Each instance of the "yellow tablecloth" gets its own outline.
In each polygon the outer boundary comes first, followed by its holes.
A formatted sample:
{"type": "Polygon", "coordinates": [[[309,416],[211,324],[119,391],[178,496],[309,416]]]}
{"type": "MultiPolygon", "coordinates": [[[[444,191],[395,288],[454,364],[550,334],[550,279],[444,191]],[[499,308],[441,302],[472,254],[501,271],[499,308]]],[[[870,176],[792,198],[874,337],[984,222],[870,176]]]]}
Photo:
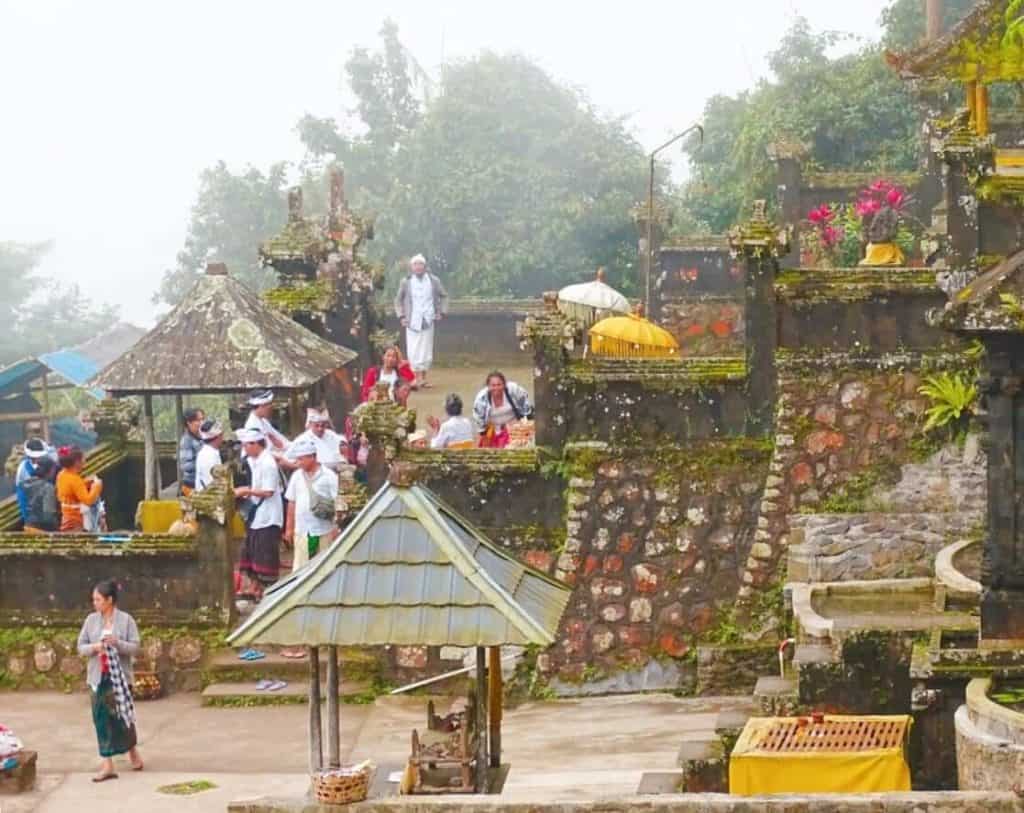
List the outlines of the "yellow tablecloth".
{"type": "Polygon", "coordinates": [[[137,515],[137,521],[143,533],[152,534],[166,533],[174,523],[182,518],[180,503],[176,500],[152,500],[140,502],[137,515]]]}
{"type": "MultiPolygon", "coordinates": [[[[778,721],[773,718],[750,718],[734,748],[729,763],[729,789],[731,794],[744,796],[795,793],[865,793],[907,791],[911,790],[910,772],[903,746],[860,751],[836,752],[770,752],[759,750],[758,745],[766,733],[778,721]]],[[[876,717],[864,716],[856,719],[871,720],[892,719],[906,720],[909,731],[910,717],[876,717]]]]}

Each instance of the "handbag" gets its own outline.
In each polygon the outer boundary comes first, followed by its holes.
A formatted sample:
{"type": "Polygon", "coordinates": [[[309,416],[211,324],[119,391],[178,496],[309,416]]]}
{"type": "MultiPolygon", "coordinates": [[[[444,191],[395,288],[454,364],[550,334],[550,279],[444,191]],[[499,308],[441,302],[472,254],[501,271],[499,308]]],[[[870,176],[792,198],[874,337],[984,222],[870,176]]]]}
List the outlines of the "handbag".
{"type": "Polygon", "coordinates": [[[314,477],[311,481],[303,472],[303,478],[307,489],[309,501],[309,509],[311,514],[318,519],[323,520],[333,520],[336,514],[336,509],[334,500],[319,493],[312,487],[318,477],[314,477]]]}

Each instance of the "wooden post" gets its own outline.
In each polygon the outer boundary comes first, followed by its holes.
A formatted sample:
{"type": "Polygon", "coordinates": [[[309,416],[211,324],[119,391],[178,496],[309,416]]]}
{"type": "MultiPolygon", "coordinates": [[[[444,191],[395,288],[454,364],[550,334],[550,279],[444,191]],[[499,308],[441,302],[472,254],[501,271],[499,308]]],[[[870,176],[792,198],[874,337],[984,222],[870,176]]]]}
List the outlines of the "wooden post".
{"type": "Polygon", "coordinates": [[[180,497],[183,492],[183,473],[181,455],[181,442],[185,429],[185,425],[183,411],[183,399],[179,393],[174,396],[175,413],[176,439],[176,452],[175,450],[178,493],[180,497]]]}
{"type": "Polygon", "coordinates": [[[501,767],[501,731],[503,700],[503,682],[500,647],[493,646],[488,648],[489,690],[488,704],[489,710],[490,753],[490,766],[494,768],[501,767]]]}
{"type": "Polygon", "coordinates": [[[144,410],[143,415],[144,452],[145,484],[144,499],[148,501],[157,499],[160,485],[158,481],[159,463],[157,456],[153,410],[152,395],[146,393],[143,397],[144,410]]]}
{"type": "Polygon", "coordinates": [[[304,415],[300,414],[301,410],[301,404],[299,394],[297,391],[290,393],[289,402],[289,431],[290,435],[293,439],[304,431],[305,420],[304,415]]]}
{"type": "Polygon", "coordinates": [[[926,38],[929,42],[937,39],[941,36],[943,29],[943,0],[925,0],[926,12],[926,38]]]}
{"type": "Polygon", "coordinates": [[[309,760],[311,773],[322,770],[323,766],[322,735],[320,699],[320,682],[319,651],[317,647],[309,647],[309,737],[310,753],[309,760]]]}
{"type": "Polygon", "coordinates": [[[979,82],[976,86],[976,102],[975,106],[976,128],[977,135],[985,136],[989,134],[989,95],[988,86],[979,82]]]}
{"type": "Polygon", "coordinates": [[[970,124],[977,133],[977,89],[978,83],[975,81],[969,81],[965,83],[966,100],[969,112],[970,124]]]}
{"type": "Polygon", "coordinates": [[[50,409],[48,381],[48,376],[45,372],[42,377],[42,411],[44,415],[42,422],[42,426],[43,436],[46,442],[50,444],[51,436],[49,421],[50,409]]]}
{"type": "Polygon", "coordinates": [[[340,755],[340,729],[338,646],[327,646],[327,675],[326,688],[328,759],[329,768],[339,768],[341,764],[340,755]]]}
{"type": "Polygon", "coordinates": [[[487,749],[488,731],[486,701],[487,693],[487,672],[485,647],[476,647],[476,720],[478,737],[476,759],[476,793],[486,793],[488,764],[487,749]]]}

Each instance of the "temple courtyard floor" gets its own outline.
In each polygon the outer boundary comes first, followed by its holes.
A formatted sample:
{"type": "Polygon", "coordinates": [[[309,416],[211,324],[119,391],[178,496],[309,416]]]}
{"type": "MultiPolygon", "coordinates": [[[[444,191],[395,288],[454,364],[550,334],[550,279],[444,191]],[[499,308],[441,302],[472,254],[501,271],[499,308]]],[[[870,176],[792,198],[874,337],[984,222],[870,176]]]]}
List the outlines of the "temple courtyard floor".
{"type": "MultiPolygon", "coordinates": [[[[306,705],[235,708],[200,707],[199,694],[181,694],[138,705],[140,747],[146,766],[142,773],[131,773],[126,759],[118,759],[119,779],[95,785],[90,779],[98,761],[87,694],[0,693],[0,721],[15,731],[28,748],[39,752],[37,790],[18,796],[0,796],[1,813],[112,813],[116,811],[225,811],[229,802],[253,797],[302,795],[307,786],[306,705]],[[159,786],[204,779],[217,787],[188,797],[157,792],[159,786]]],[[[643,772],[674,770],[680,744],[687,734],[713,729],[718,711],[753,711],[749,698],[676,698],[669,695],[653,694],[527,703],[505,711],[502,760],[512,765],[502,799],[591,799],[635,794],[643,772]]],[[[374,759],[384,771],[398,770],[408,755],[412,728],[423,728],[427,697],[381,697],[371,705],[342,705],[342,760],[374,759]]]]}

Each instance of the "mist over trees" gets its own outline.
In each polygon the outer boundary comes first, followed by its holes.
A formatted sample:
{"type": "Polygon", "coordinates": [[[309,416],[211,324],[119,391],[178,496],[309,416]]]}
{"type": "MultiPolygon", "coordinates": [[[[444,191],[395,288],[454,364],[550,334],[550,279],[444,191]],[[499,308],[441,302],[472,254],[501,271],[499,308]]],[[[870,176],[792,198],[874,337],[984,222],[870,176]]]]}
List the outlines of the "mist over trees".
{"type": "MultiPolygon", "coordinates": [[[[376,48],[355,48],[343,68],[356,103],[344,121],[305,115],[295,127],[308,155],[297,171],[311,211],[323,203],[322,171],[334,159],[345,167],[348,198],[356,210],[377,215],[376,240],[368,246],[370,257],[386,264],[393,280],[409,255],[422,251],[456,296],[530,296],[589,276],[597,265],[608,266],[613,283],[631,293],[636,291],[634,260],[637,237],[630,208],[646,196],[646,157],[624,120],[603,115],[580,91],[560,83],[524,56],[484,53],[446,66],[435,82],[403,46],[396,24],[386,22],[376,48]]],[[[810,167],[886,171],[914,170],[919,159],[921,110],[909,87],[885,64],[884,51],[913,48],[925,33],[921,0],[895,0],[882,15],[882,38],[838,57],[832,55],[845,35],[814,31],[799,17],[768,58],[771,74],[741,94],[710,96],[704,110],[705,145],[688,142],[689,178],[677,186],[659,171],[659,197],[674,208],[674,234],[725,230],[742,218],[752,199],[771,198],[774,184],[768,145],[782,141],[806,145],[810,167]]],[[[270,282],[255,258],[259,242],[275,233],[286,219],[285,192],[289,167],[276,163],[265,173],[253,167],[235,175],[222,163],[204,171],[185,246],[161,285],[157,301],[176,303],[211,256],[226,261],[233,272],[259,288],[270,282]]],[[[946,2],[947,26],[964,15],[972,0],[946,2]]]]}
{"type": "Polygon", "coordinates": [[[36,274],[37,265],[51,246],[47,243],[0,242],[0,321],[5,328],[0,334],[0,365],[6,365],[24,358],[79,344],[108,328],[117,320],[118,308],[106,305],[97,305],[76,285],[46,281],[36,274]]]}

